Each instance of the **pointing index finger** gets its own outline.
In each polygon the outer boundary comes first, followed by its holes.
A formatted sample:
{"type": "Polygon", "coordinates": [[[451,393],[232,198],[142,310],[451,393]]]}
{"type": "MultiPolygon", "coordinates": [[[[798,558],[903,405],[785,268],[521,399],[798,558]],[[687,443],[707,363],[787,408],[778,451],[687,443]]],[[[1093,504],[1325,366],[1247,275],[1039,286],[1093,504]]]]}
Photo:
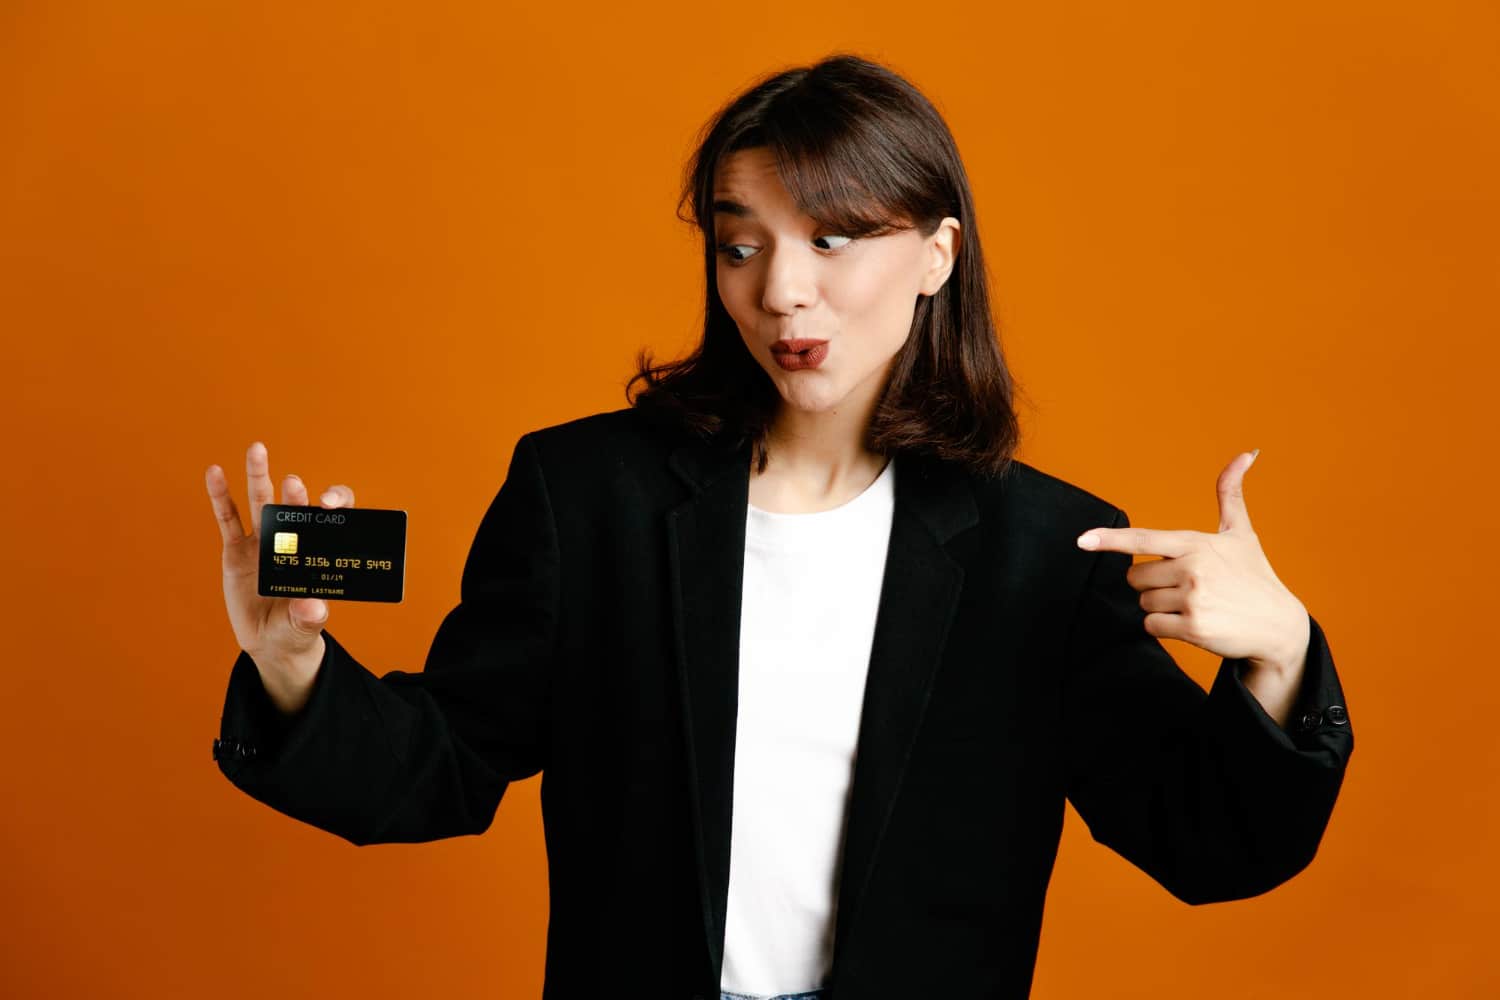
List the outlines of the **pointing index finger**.
{"type": "Polygon", "coordinates": [[[1163,556],[1173,558],[1185,555],[1193,549],[1192,532],[1176,530],[1164,530],[1135,527],[1113,528],[1101,527],[1091,529],[1079,536],[1077,543],[1080,548],[1095,551],[1112,551],[1163,556]]]}

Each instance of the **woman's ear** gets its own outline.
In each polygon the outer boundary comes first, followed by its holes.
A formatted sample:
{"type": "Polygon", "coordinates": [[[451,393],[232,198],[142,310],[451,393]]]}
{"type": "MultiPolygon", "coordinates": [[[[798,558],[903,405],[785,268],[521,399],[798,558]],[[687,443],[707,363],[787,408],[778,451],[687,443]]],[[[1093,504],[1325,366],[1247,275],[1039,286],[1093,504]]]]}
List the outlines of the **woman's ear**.
{"type": "Polygon", "coordinates": [[[950,274],[955,262],[961,239],[961,226],[958,220],[952,217],[944,217],[937,229],[927,241],[931,262],[923,277],[920,293],[926,295],[933,295],[942,287],[950,274]]]}

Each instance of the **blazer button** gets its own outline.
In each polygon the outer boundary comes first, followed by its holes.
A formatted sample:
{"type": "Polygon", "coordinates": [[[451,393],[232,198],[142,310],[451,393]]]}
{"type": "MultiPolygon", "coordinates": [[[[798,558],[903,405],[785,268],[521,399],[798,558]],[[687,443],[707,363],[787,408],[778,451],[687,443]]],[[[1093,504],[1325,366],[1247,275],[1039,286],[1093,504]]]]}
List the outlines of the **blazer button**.
{"type": "Polygon", "coordinates": [[[1336,725],[1347,725],[1347,714],[1345,708],[1340,705],[1331,705],[1326,711],[1326,716],[1328,721],[1336,725]]]}
{"type": "Polygon", "coordinates": [[[250,759],[256,756],[256,747],[227,739],[215,738],[213,742],[213,757],[215,761],[227,758],[238,760],[250,759]]]}
{"type": "Polygon", "coordinates": [[[1314,729],[1319,723],[1321,719],[1321,714],[1316,710],[1311,710],[1303,714],[1300,720],[1300,726],[1301,730],[1306,731],[1314,729]]]}

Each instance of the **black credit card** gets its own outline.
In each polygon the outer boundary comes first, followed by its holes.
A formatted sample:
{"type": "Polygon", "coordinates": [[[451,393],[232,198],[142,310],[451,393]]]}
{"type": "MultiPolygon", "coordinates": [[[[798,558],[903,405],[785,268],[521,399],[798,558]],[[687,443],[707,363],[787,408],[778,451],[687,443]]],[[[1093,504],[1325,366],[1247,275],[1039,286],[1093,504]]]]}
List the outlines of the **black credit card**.
{"type": "Polygon", "coordinates": [[[396,602],[403,599],[407,513],[403,510],[267,504],[261,510],[258,593],[267,597],[396,602]]]}

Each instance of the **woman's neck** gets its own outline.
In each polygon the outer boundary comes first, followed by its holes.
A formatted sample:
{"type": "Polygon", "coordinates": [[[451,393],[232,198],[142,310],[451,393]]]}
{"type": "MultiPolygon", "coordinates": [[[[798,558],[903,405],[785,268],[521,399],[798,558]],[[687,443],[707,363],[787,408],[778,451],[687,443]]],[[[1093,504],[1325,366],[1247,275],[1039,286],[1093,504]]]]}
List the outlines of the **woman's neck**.
{"type": "Polygon", "coordinates": [[[792,409],[783,405],[768,432],[768,460],[765,472],[756,473],[754,455],[751,460],[750,504],[765,510],[790,513],[814,512],[839,506],[866,490],[885,467],[887,457],[864,447],[865,432],[873,406],[811,412],[792,409]]]}

